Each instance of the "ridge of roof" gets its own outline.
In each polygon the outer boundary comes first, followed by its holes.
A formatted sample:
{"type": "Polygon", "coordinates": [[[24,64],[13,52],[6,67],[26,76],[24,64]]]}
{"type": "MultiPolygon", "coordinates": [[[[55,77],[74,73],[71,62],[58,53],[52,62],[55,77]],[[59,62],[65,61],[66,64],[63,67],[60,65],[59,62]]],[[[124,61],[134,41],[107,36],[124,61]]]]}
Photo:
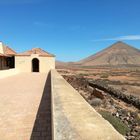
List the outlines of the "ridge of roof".
{"type": "Polygon", "coordinates": [[[7,55],[15,55],[16,53],[14,50],[9,47],[4,45],[3,47],[4,49],[4,54],[7,55]]]}
{"type": "Polygon", "coordinates": [[[54,57],[56,56],[45,51],[40,48],[32,48],[31,50],[25,51],[26,52],[16,54],[16,56],[31,56],[33,54],[38,54],[39,56],[50,57],[54,57]]]}
{"type": "Polygon", "coordinates": [[[12,49],[4,44],[2,44],[4,43],[0,41],[0,44],[2,48],[3,52],[0,53],[0,56],[12,56],[16,54],[16,52],[12,49]]]}

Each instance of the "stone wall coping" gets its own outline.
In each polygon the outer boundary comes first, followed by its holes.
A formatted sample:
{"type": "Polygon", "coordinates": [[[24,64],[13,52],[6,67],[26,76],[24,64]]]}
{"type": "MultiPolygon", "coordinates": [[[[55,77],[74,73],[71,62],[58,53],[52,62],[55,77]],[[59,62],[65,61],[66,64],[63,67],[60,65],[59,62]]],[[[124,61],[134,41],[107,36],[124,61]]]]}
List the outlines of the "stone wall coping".
{"type": "Polygon", "coordinates": [[[93,107],[89,105],[83,97],[70,85],[60,76],[56,70],[51,70],[51,92],[52,112],[52,134],[53,140],[125,140],[125,138],[115,130],[111,124],[107,121],[99,114],[97,113],[93,107]]]}

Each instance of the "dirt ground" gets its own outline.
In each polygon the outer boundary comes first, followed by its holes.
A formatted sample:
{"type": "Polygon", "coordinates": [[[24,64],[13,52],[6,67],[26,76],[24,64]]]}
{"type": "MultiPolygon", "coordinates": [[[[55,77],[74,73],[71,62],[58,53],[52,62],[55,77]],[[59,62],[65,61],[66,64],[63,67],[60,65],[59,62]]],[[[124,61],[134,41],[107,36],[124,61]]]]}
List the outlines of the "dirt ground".
{"type": "Polygon", "coordinates": [[[59,69],[60,74],[71,75],[81,75],[85,77],[85,78],[92,79],[98,79],[109,82],[108,85],[113,87],[122,91],[126,94],[132,94],[132,95],[140,97],[140,67],[122,68],[115,68],[102,67],[98,68],[88,68],[70,69],[59,69]]]}
{"type": "Polygon", "coordinates": [[[134,100],[139,101],[140,93],[140,77],[139,72],[124,70],[115,71],[111,69],[111,70],[106,69],[106,71],[97,69],[87,70],[83,70],[83,72],[80,68],[80,70],[58,70],[60,74],[64,77],[64,79],[74,87],[84,98],[90,105],[94,107],[94,109],[104,117],[113,125],[115,129],[121,133],[123,135],[124,135],[127,140],[140,140],[140,113],[139,106],[135,106],[133,103],[134,100]],[[121,93],[121,97],[132,97],[128,99],[135,99],[133,100],[129,100],[129,102],[120,98],[120,95],[114,97],[110,91],[110,86],[111,86],[115,94],[117,93],[121,93]],[[92,84],[89,83],[94,81],[96,84],[100,85],[100,84],[108,90],[104,90],[104,89],[92,84]],[[119,124],[120,121],[123,124],[119,124]],[[110,116],[106,114],[108,114],[109,112],[110,116]],[[109,77],[113,77],[112,79],[109,77]],[[125,94],[129,94],[129,95],[125,95],[125,94]],[[132,96],[128,96],[130,95],[134,95],[132,96]],[[118,120],[119,122],[116,121],[118,120]]]}

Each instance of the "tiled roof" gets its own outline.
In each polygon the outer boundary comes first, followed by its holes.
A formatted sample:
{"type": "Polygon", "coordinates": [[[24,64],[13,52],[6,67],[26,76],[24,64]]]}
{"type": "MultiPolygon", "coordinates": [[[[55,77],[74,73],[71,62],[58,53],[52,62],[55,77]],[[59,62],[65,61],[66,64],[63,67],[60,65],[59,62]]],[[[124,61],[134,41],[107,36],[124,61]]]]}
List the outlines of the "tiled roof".
{"type": "Polygon", "coordinates": [[[9,47],[5,45],[1,42],[0,41],[0,46],[2,50],[1,54],[0,52],[0,57],[10,57],[15,55],[16,53],[14,50],[9,47]]]}
{"type": "Polygon", "coordinates": [[[3,46],[5,56],[6,55],[15,55],[16,53],[16,52],[7,46],[3,46]]]}
{"type": "Polygon", "coordinates": [[[3,56],[5,55],[0,53],[0,57],[3,56]]]}
{"type": "Polygon", "coordinates": [[[56,57],[54,55],[49,53],[45,51],[40,48],[32,48],[34,49],[21,53],[15,55],[18,56],[31,56],[33,54],[38,54],[39,56],[48,57],[56,57]]]}

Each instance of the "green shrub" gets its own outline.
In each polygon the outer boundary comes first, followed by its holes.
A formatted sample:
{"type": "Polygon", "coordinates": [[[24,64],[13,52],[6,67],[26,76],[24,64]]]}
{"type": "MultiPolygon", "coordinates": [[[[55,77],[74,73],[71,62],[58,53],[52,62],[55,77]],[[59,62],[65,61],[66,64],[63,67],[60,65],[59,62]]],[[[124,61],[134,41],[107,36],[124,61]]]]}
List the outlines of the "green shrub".
{"type": "Polygon", "coordinates": [[[85,76],[89,76],[89,74],[85,73],[79,73],[79,76],[83,76],[81,77],[85,76]]]}
{"type": "Polygon", "coordinates": [[[136,112],[133,114],[135,117],[136,122],[140,125],[140,115],[139,117],[138,112],[136,112]]]}
{"type": "Polygon", "coordinates": [[[115,117],[111,115],[111,113],[104,111],[100,111],[99,113],[101,114],[103,118],[110,122],[117,131],[123,135],[127,135],[125,134],[128,133],[130,130],[127,125],[123,123],[120,119],[115,117]]]}
{"type": "Polygon", "coordinates": [[[105,73],[106,74],[103,74],[99,77],[102,78],[108,78],[109,76],[109,75],[105,73]]]}

